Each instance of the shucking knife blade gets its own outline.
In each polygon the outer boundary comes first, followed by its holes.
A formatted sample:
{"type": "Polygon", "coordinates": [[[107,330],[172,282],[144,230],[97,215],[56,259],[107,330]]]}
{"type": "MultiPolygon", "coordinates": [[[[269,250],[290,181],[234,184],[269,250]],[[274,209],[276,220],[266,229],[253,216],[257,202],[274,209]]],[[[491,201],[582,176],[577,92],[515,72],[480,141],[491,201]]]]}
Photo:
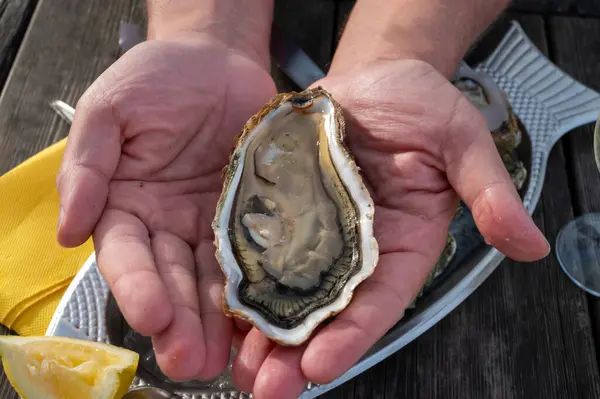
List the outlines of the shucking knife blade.
{"type": "Polygon", "coordinates": [[[60,116],[67,122],[70,124],[73,122],[75,110],[71,106],[60,100],[55,100],[50,103],[50,107],[60,116]]]}
{"type": "Polygon", "coordinates": [[[271,37],[271,55],[280,69],[297,85],[303,89],[307,88],[315,82],[325,77],[325,74],[313,60],[295,43],[280,29],[273,23],[271,37]]]}

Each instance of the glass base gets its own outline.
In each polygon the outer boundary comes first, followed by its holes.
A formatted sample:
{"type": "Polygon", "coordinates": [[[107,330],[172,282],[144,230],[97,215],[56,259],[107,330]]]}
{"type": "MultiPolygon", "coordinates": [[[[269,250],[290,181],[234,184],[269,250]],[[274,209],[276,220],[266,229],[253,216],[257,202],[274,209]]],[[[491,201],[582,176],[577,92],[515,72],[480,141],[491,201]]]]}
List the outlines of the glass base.
{"type": "Polygon", "coordinates": [[[568,223],[560,230],[556,240],[556,245],[555,252],[559,263],[562,269],[576,285],[593,295],[600,297],[600,213],[589,213],[576,218],[568,223]]]}

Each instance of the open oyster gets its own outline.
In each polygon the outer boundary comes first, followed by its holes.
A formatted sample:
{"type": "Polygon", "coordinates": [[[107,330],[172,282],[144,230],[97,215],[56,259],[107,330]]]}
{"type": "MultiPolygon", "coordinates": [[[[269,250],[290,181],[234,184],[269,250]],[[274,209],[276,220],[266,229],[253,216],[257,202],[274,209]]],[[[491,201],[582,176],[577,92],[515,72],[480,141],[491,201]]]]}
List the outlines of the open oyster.
{"type": "Polygon", "coordinates": [[[521,144],[521,132],[515,115],[506,95],[490,77],[482,73],[476,72],[463,64],[452,82],[471,103],[483,114],[486,119],[498,151],[515,186],[518,190],[522,188],[527,176],[527,172],[522,162],[518,160],[513,151],[521,144]]]}
{"type": "Polygon", "coordinates": [[[343,141],[345,125],[341,109],[329,93],[319,87],[298,93],[279,94],[248,121],[237,141],[229,163],[224,172],[224,184],[213,225],[217,257],[225,276],[224,311],[249,321],[271,339],[283,345],[299,345],[309,337],[317,325],[347,306],[357,285],[373,273],[378,260],[378,245],[373,235],[374,204],[343,141]]]}

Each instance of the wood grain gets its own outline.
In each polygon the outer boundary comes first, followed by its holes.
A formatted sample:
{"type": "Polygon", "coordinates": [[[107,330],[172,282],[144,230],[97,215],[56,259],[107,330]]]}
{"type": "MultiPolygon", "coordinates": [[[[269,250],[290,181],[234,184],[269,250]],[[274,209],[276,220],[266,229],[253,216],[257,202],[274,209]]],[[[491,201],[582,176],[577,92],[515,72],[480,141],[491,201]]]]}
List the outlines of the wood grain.
{"type": "Polygon", "coordinates": [[[583,16],[593,16],[597,17],[600,16],[600,2],[596,0],[576,0],[576,7],[577,13],[583,16]]]}
{"type": "Polygon", "coordinates": [[[536,13],[546,15],[564,15],[579,16],[583,17],[588,16],[600,16],[600,3],[596,0],[513,0],[508,8],[511,11],[519,12],[536,13]]]}
{"type": "Polygon", "coordinates": [[[64,0],[41,0],[32,18],[30,27],[15,61],[15,65],[0,99],[0,175],[52,143],[67,135],[69,129],[48,106],[49,101],[59,99],[74,105],[85,90],[118,56],[118,27],[121,19],[138,19],[142,14],[141,1],[126,2],[115,0],[72,1],[64,0]]]}
{"type": "Polygon", "coordinates": [[[564,13],[573,11],[577,0],[513,0],[509,6],[509,10],[513,11],[530,12],[546,14],[547,13],[564,13]]]}
{"type": "Polygon", "coordinates": [[[0,92],[4,85],[5,81],[12,66],[34,9],[38,0],[0,0],[0,92]]]}

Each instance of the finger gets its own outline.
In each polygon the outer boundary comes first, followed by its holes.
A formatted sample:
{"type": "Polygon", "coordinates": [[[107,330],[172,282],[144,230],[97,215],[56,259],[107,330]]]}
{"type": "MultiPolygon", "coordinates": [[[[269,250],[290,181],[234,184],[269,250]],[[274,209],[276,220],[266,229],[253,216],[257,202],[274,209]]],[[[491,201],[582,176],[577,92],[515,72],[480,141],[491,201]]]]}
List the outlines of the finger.
{"type": "Polygon", "coordinates": [[[391,253],[382,255],[373,275],[358,286],[350,305],[312,339],[302,357],[301,365],[303,373],[309,381],[322,384],[330,382],[340,376],[356,363],[372,345],[388,331],[403,315],[406,308],[412,301],[424,283],[435,260],[415,253],[391,253]]]}
{"type": "Polygon", "coordinates": [[[203,325],[200,318],[194,256],[189,245],[176,236],[166,232],[157,232],[152,239],[152,248],[158,272],[165,286],[173,308],[173,317],[171,322],[163,331],[152,337],[158,365],[164,373],[172,379],[181,381],[191,379],[200,373],[206,361],[206,351],[203,330],[203,325]]]}
{"type": "Polygon", "coordinates": [[[199,304],[200,316],[202,321],[207,361],[197,377],[201,379],[213,379],[222,373],[228,365],[230,360],[233,329],[233,320],[225,315],[222,309],[222,295],[224,288],[224,280],[223,275],[214,255],[215,251],[213,242],[206,240],[199,245],[196,251],[196,259],[198,282],[199,304]]]}
{"type": "Polygon", "coordinates": [[[456,191],[471,210],[475,221],[479,230],[488,243],[509,257],[519,261],[533,261],[548,255],[550,246],[527,212],[499,155],[485,120],[465,98],[461,98],[458,104],[451,130],[442,150],[445,160],[448,179],[456,191]]]}
{"type": "Polygon", "coordinates": [[[252,327],[252,324],[244,320],[235,317],[234,320],[236,327],[243,331],[250,331],[252,327]]]}
{"type": "Polygon", "coordinates": [[[159,276],[155,267],[148,231],[143,223],[133,215],[118,210],[110,209],[104,212],[93,235],[98,267],[114,296],[125,319],[133,329],[143,335],[149,336],[157,334],[162,331],[171,323],[173,312],[166,289],[159,276]]]}
{"type": "Polygon", "coordinates": [[[268,356],[261,367],[257,376],[252,392],[255,399],[297,399],[306,387],[307,381],[301,370],[300,364],[304,350],[307,346],[303,345],[299,347],[287,347],[277,346],[268,356]]]}
{"type": "Polygon", "coordinates": [[[85,94],[77,106],[74,119],[67,142],[61,166],[57,176],[57,187],[60,198],[60,214],[57,229],[57,239],[60,244],[66,247],[73,247],[84,243],[90,236],[104,209],[109,189],[109,182],[114,173],[118,163],[121,149],[119,124],[115,121],[111,108],[104,103],[98,100],[99,96],[93,96],[91,92],[85,94]]]}
{"type": "Polygon", "coordinates": [[[232,365],[232,376],[235,386],[239,389],[246,392],[252,392],[256,378],[261,367],[265,360],[276,344],[268,339],[265,335],[256,328],[252,328],[247,334],[232,365]]]}
{"type": "Polygon", "coordinates": [[[235,328],[232,334],[232,348],[237,352],[239,352],[243,342],[247,336],[248,332],[240,330],[236,328],[235,328]]]}

